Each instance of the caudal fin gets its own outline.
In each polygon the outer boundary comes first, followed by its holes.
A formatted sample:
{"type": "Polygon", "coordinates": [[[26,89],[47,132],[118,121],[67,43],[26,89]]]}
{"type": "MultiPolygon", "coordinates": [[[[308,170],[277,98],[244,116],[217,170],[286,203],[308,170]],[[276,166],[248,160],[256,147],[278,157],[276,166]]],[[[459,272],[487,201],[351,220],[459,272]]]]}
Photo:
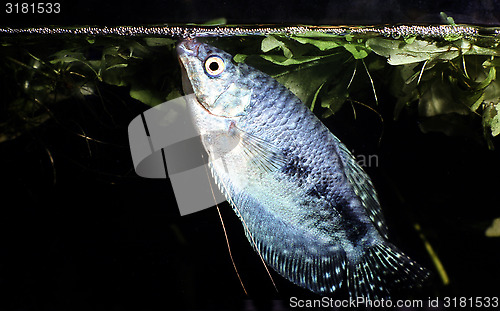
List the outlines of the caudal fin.
{"type": "Polygon", "coordinates": [[[394,246],[387,242],[383,242],[367,249],[361,261],[356,265],[351,265],[347,270],[347,286],[351,297],[363,297],[366,299],[372,299],[389,298],[391,289],[398,288],[412,288],[420,286],[430,274],[428,270],[424,268],[404,254],[394,246]]]}

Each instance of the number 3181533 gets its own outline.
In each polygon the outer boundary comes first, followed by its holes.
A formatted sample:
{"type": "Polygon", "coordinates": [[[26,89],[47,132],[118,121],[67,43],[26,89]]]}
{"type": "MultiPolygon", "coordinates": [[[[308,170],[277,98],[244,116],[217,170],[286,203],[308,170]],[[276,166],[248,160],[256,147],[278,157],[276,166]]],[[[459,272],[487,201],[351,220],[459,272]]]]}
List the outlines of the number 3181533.
{"type": "Polygon", "coordinates": [[[6,14],[56,14],[61,12],[61,7],[60,3],[6,3],[6,14]]]}

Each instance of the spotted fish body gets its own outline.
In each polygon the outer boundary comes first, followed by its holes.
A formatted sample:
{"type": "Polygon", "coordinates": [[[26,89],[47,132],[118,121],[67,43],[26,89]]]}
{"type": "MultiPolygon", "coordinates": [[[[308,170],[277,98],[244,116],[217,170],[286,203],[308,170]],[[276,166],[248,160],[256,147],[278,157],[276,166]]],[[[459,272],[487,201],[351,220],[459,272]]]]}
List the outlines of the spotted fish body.
{"type": "Polygon", "coordinates": [[[210,167],[217,184],[242,222],[248,239],[269,266],[294,283],[319,294],[327,294],[335,291],[345,283],[352,297],[387,297],[391,288],[400,284],[410,287],[420,284],[427,276],[427,271],[400,251],[387,240],[387,229],[374,188],[369,178],[346,148],[295,95],[271,77],[247,65],[234,63],[230,54],[194,39],[179,42],[177,49],[184,74],[183,83],[186,92],[192,91],[194,95],[187,103],[209,158],[210,167]]]}

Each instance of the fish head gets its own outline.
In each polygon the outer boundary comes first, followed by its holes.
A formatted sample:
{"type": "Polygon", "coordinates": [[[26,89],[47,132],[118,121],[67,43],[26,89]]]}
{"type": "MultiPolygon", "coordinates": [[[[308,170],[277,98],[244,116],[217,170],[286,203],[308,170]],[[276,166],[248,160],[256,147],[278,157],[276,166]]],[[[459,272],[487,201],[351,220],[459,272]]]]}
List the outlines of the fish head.
{"type": "Polygon", "coordinates": [[[177,46],[177,51],[183,72],[183,86],[185,94],[194,93],[199,103],[210,113],[217,116],[230,118],[244,115],[245,109],[249,106],[252,92],[250,87],[246,86],[242,78],[242,72],[240,66],[232,61],[232,56],[226,52],[194,39],[187,39],[180,42],[177,46]]]}

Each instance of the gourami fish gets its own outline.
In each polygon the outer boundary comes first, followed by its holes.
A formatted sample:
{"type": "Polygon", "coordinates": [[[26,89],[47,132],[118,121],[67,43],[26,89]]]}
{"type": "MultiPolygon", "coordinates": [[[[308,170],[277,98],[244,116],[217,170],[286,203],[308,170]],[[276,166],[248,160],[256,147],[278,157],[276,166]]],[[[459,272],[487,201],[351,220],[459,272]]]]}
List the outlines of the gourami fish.
{"type": "Polygon", "coordinates": [[[342,284],[346,284],[351,297],[375,298],[388,296],[392,288],[402,286],[412,287],[421,284],[428,275],[428,271],[404,254],[388,241],[387,229],[377,196],[371,181],[348,150],[295,95],[271,77],[243,63],[236,64],[228,53],[195,39],[187,39],[178,43],[177,50],[183,72],[183,86],[186,92],[195,93],[188,102],[188,108],[209,157],[209,166],[218,186],[242,222],[247,238],[266,263],[281,275],[297,285],[323,295],[336,291],[342,284]]]}

